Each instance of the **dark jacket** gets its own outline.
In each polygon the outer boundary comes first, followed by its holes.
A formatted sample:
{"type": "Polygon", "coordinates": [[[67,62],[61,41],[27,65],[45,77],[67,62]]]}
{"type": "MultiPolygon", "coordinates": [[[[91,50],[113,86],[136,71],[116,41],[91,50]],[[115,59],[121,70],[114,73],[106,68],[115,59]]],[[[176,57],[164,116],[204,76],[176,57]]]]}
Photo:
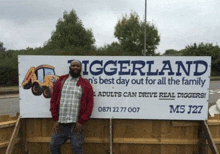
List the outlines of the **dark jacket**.
{"type": "MultiPolygon", "coordinates": [[[[85,79],[81,77],[79,77],[79,79],[77,83],[77,86],[81,86],[82,90],[82,95],[80,105],[80,110],[78,119],[78,123],[82,124],[84,121],[88,121],[90,116],[92,112],[94,101],[93,94],[93,90],[91,84],[85,79]]],[[[54,86],[52,96],[50,102],[50,109],[52,116],[52,118],[56,121],[58,120],[59,114],[59,108],[61,96],[61,90],[65,81],[68,77],[69,76],[68,74],[66,75],[60,76],[55,85],[54,86]]]]}

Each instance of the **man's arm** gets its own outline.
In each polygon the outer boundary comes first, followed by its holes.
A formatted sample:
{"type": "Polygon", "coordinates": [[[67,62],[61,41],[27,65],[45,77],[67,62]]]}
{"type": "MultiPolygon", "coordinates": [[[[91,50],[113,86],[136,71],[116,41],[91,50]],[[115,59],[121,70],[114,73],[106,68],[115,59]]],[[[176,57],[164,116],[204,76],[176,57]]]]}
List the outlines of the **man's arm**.
{"type": "Polygon", "coordinates": [[[88,92],[86,94],[86,109],[83,114],[79,117],[78,123],[83,124],[84,121],[88,121],[93,109],[94,103],[94,96],[92,87],[90,83],[86,86],[88,86],[88,92]]]}
{"type": "Polygon", "coordinates": [[[53,88],[53,91],[52,96],[50,102],[50,109],[52,117],[56,122],[58,119],[58,108],[56,106],[57,100],[59,96],[59,94],[61,89],[59,87],[60,81],[59,78],[53,88]]]}

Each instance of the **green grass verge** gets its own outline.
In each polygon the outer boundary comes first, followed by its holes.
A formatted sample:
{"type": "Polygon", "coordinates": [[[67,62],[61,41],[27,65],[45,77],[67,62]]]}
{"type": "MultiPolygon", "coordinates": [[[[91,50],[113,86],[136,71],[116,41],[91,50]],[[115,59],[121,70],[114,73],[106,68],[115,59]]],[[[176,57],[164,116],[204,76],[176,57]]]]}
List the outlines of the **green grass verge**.
{"type": "Polygon", "coordinates": [[[19,87],[17,86],[10,86],[8,87],[4,86],[0,86],[0,92],[5,91],[18,91],[19,89],[19,87]]]}
{"type": "Polygon", "coordinates": [[[214,76],[209,79],[212,81],[216,81],[220,80],[220,76],[214,76]]]}

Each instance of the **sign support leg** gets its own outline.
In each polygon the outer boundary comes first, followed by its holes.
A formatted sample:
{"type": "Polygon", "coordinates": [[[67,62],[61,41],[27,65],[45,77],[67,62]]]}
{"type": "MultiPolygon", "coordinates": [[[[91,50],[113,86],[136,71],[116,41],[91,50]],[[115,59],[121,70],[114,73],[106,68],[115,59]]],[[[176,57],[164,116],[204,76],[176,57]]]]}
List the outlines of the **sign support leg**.
{"type": "Polygon", "coordinates": [[[112,118],[110,118],[110,154],[113,154],[113,139],[112,126],[112,118]]]}
{"type": "Polygon", "coordinates": [[[200,129],[199,130],[198,134],[199,140],[199,144],[198,149],[199,147],[199,153],[202,154],[207,154],[207,152],[206,139],[208,142],[208,144],[210,148],[212,153],[215,154],[219,154],[213,139],[209,129],[208,126],[207,122],[205,121],[201,121],[200,129]]]}

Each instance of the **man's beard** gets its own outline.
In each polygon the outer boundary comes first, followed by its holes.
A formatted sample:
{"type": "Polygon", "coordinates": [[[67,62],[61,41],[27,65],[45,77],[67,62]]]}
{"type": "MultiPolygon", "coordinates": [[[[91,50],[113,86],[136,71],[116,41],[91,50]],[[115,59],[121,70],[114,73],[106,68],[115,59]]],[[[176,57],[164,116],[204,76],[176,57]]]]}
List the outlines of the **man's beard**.
{"type": "Polygon", "coordinates": [[[77,78],[77,77],[81,76],[80,72],[78,73],[74,73],[74,71],[70,70],[69,73],[73,78],[77,78]]]}

